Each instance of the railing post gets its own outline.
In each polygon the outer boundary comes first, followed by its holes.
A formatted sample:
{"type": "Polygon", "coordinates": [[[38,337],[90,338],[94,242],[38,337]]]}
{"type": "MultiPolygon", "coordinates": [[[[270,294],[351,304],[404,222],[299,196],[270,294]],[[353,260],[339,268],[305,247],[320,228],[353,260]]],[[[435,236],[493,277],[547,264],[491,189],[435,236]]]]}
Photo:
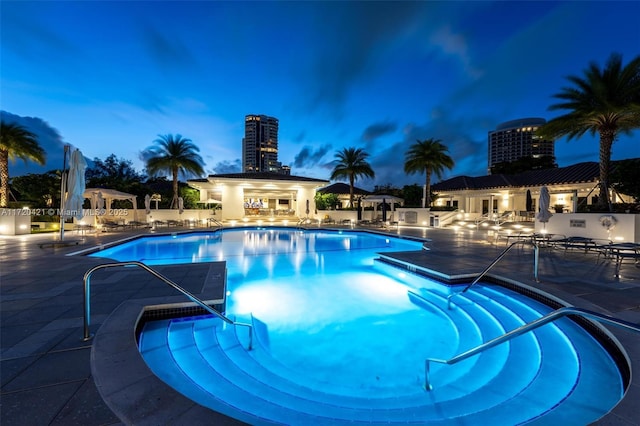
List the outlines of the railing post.
{"type": "Polygon", "coordinates": [[[93,337],[90,332],[89,328],[90,316],[90,276],[86,276],[84,280],[84,330],[83,341],[88,341],[93,337]]]}
{"type": "MultiPolygon", "coordinates": [[[[499,262],[507,253],[510,249],[521,241],[515,241],[506,247],[497,258],[493,260],[491,264],[484,269],[475,279],[462,290],[458,292],[450,294],[447,299],[447,303],[448,309],[451,309],[451,299],[455,296],[464,293],[468,290],[483,278],[489,270],[499,262]]],[[[537,250],[535,256],[536,262],[536,266],[535,264],[536,271],[535,273],[537,281],[537,250]]],[[[538,248],[534,243],[534,247],[538,248]]]]}
{"type": "Polygon", "coordinates": [[[533,240],[534,254],[534,278],[536,282],[539,282],[538,272],[539,268],[539,245],[534,241],[533,240]]]}
{"type": "Polygon", "coordinates": [[[425,361],[425,390],[429,391],[433,389],[430,383],[430,362],[427,358],[425,361]]]}
{"type": "Polygon", "coordinates": [[[100,269],[121,266],[135,266],[140,267],[184,295],[190,300],[205,310],[221,319],[227,323],[236,326],[245,326],[249,328],[250,338],[248,351],[252,349],[253,337],[253,326],[249,324],[233,321],[209,306],[201,300],[180,286],[140,261],[128,261],[122,262],[97,265],[86,272],[84,278],[84,332],[83,341],[89,340],[93,337],[90,333],[89,329],[90,319],[90,277],[92,273],[100,269]]]}

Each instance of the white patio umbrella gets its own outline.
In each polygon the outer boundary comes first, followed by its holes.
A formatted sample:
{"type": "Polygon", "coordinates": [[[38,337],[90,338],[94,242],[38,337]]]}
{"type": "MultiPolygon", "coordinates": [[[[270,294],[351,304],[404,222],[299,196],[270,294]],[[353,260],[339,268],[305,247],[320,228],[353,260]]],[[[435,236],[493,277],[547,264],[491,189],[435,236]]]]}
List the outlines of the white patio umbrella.
{"type": "Polygon", "coordinates": [[[85,172],[87,164],[79,149],[77,149],[72,152],[69,166],[69,173],[67,183],[67,192],[65,202],[65,216],[71,217],[75,217],[79,220],[83,217],[82,212],[82,208],[84,200],[85,182],[85,172]]]}
{"type": "MultiPolygon", "coordinates": [[[[94,222],[94,227],[97,226],[98,221],[98,217],[104,214],[104,209],[105,201],[103,197],[101,192],[97,192],[92,194],[90,201],[93,212],[94,222]]],[[[86,194],[84,194],[84,195],[86,199],[86,194]]]]}
{"type": "Polygon", "coordinates": [[[65,145],[64,151],[63,172],[61,188],[62,188],[62,196],[60,220],[60,239],[64,241],[64,221],[65,217],[75,217],[79,219],[83,218],[82,209],[82,205],[84,201],[83,195],[85,187],[85,171],[87,164],[78,148],[72,152],[69,158],[69,170],[66,169],[66,162],[69,145],[65,145]]]}
{"type": "Polygon", "coordinates": [[[102,210],[103,211],[105,207],[105,200],[101,191],[100,190],[97,194],[96,208],[100,211],[100,214],[103,214],[102,210]]]}
{"type": "Polygon", "coordinates": [[[178,197],[178,208],[179,214],[182,214],[184,210],[184,202],[182,197],[178,197]]]}
{"type": "Polygon", "coordinates": [[[151,209],[150,205],[151,201],[151,198],[149,194],[148,193],[145,197],[144,201],[145,211],[146,214],[150,214],[151,209]]]}
{"type": "Polygon", "coordinates": [[[536,219],[544,224],[546,228],[546,224],[553,215],[549,210],[550,204],[550,195],[547,187],[543,186],[540,191],[539,202],[539,211],[536,216],[536,219]]]}

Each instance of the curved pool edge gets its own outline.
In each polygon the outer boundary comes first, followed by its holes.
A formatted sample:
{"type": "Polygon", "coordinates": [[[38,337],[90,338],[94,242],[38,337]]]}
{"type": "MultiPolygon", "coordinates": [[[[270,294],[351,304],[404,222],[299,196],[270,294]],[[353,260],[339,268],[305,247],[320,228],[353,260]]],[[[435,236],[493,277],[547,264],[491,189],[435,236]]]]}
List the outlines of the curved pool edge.
{"type": "Polygon", "coordinates": [[[195,403],[169,386],[161,380],[149,369],[138,350],[136,335],[136,327],[145,311],[151,306],[186,306],[181,297],[169,297],[132,300],[124,302],[112,312],[95,334],[91,352],[91,371],[98,392],[109,408],[126,424],[147,425],[170,424],[190,424],[243,425],[243,423],[195,403]]]}
{"type": "MultiPolygon", "coordinates": [[[[168,297],[131,300],[124,302],[113,311],[96,332],[91,351],[91,368],[96,386],[101,396],[110,409],[126,424],[154,425],[159,424],[203,424],[240,425],[244,423],[202,406],[190,400],[163,382],[149,369],[138,350],[136,333],[143,315],[150,310],[192,306],[179,296],[168,297]]],[[[608,425],[612,424],[631,425],[637,424],[637,408],[632,401],[640,401],[640,384],[633,381],[633,368],[640,369],[640,347],[634,334],[625,330],[609,329],[597,324],[613,337],[614,342],[629,364],[628,385],[622,398],[610,412],[592,424],[608,425]]],[[[562,300],[556,295],[547,294],[558,300],[562,300]]]]}

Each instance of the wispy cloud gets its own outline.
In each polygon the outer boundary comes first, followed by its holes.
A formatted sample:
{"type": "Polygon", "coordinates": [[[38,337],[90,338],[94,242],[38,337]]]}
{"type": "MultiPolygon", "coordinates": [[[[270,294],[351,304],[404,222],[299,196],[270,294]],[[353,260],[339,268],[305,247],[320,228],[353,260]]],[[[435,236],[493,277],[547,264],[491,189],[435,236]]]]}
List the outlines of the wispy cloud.
{"type": "Polygon", "coordinates": [[[219,174],[234,173],[238,173],[242,171],[241,159],[237,159],[233,161],[226,160],[217,163],[212,167],[211,174],[219,174]]]}
{"type": "Polygon", "coordinates": [[[394,42],[417,17],[416,10],[423,8],[423,4],[416,2],[389,3],[367,2],[345,2],[339,3],[328,2],[324,3],[312,3],[314,7],[310,12],[314,14],[314,21],[323,23],[317,30],[322,31],[323,41],[312,55],[307,57],[298,75],[302,76],[301,81],[303,92],[307,94],[307,104],[302,106],[305,110],[314,111],[327,108],[333,117],[339,117],[346,99],[355,86],[363,76],[370,77],[377,67],[383,55],[394,42]]]}
{"type": "Polygon", "coordinates": [[[198,62],[188,46],[183,42],[179,33],[170,32],[170,37],[164,32],[158,30],[152,26],[147,26],[144,33],[148,49],[152,58],[160,68],[162,70],[180,70],[184,72],[185,67],[194,67],[198,62]]]}
{"type": "Polygon", "coordinates": [[[384,135],[392,133],[397,129],[397,124],[387,121],[383,122],[380,122],[369,125],[362,133],[361,139],[366,142],[371,142],[384,135]]]}
{"type": "Polygon", "coordinates": [[[460,33],[455,33],[452,29],[450,25],[444,25],[431,34],[430,41],[433,45],[444,53],[455,57],[462,65],[467,74],[473,78],[477,78],[482,75],[481,71],[473,65],[469,51],[469,47],[466,38],[460,33]]]}
{"type": "Polygon", "coordinates": [[[331,145],[326,144],[316,148],[309,146],[304,146],[296,155],[294,159],[293,167],[300,168],[309,168],[314,166],[318,164],[331,148],[331,145]]]}

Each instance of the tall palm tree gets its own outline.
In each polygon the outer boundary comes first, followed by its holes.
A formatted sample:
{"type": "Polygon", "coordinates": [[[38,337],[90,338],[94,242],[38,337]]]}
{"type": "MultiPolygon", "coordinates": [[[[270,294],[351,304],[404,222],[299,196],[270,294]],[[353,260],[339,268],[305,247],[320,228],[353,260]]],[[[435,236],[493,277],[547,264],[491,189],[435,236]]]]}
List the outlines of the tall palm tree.
{"type": "Polygon", "coordinates": [[[45,164],[46,155],[44,150],[38,143],[36,135],[28,131],[24,127],[14,123],[10,123],[0,122],[0,207],[7,207],[9,198],[9,172],[8,168],[9,160],[14,161],[19,158],[26,162],[30,160],[42,165],[45,164]]]}
{"type": "Polygon", "coordinates": [[[366,159],[370,155],[359,148],[345,148],[341,151],[336,152],[335,156],[334,167],[330,179],[341,180],[349,180],[350,190],[349,207],[353,207],[354,203],[354,186],[355,182],[358,177],[367,177],[371,178],[375,177],[375,173],[366,159]]]}
{"type": "Polygon", "coordinates": [[[423,208],[431,205],[431,177],[434,172],[436,176],[441,177],[445,168],[452,169],[454,165],[454,161],[447,153],[449,149],[438,140],[431,138],[423,141],[418,140],[415,144],[411,145],[405,155],[404,171],[409,174],[420,173],[425,173],[426,195],[423,200],[423,208]]]}
{"type": "Polygon", "coordinates": [[[570,110],[567,113],[551,120],[537,131],[538,135],[547,138],[556,138],[567,136],[568,140],[579,137],[588,132],[593,135],[599,134],[599,187],[598,207],[611,209],[608,186],[612,145],[620,133],[628,134],[634,129],[640,128],[640,55],[623,67],[621,54],[613,53],[608,60],[604,68],[600,69],[596,63],[592,63],[584,72],[583,77],[573,76],[566,77],[574,86],[562,88],[554,97],[562,101],[550,106],[548,110],[570,110]]]}
{"type": "Polygon", "coordinates": [[[156,176],[164,172],[168,172],[172,174],[173,192],[173,197],[171,203],[170,208],[178,208],[178,178],[179,174],[186,176],[191,175],[195,175],[199,176],[204,174],[203,160],[198,153],[199,149],[190,139],[184,138],[179,134],[174,135],[169,134],[165,135],[159,135],[159,138],[154,141],[154,145],[146,149],[143,154],[143,158],[145,158],[147,171],[151,176],[156,176]]]}

